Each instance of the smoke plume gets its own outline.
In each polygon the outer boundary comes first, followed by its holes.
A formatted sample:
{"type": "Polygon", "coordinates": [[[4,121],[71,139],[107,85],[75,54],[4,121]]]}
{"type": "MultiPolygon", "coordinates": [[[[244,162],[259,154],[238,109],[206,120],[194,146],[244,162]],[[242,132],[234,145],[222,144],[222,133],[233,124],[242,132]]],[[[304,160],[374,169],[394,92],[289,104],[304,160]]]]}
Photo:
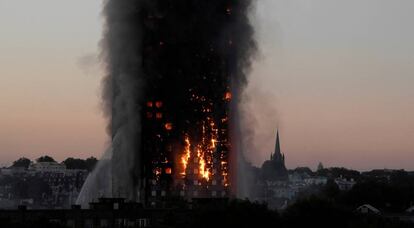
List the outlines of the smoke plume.
{"type": "MultiPolygon", "coordinates": [[[[165,117],[175,125],[171,138],[184,132],[193,132],[192,126],[197,123],[197,115],[188,99],[194,93],[204,98],[214,106],[214,115],[229,113],[233,154],[237,154],[242,136],[239,125],[239,116],[241,97],[247,82],[252,57],[256,50],[254,32],[249,20],[249,15],[253,0],[105,0],[104,7],[105,29],[102,42],[102,51],[107,73],[104,79],[103,99],[105,111],[110,118],[108,129],[112,138],[112,195],[137,200],[142,183],[140,178],[146,170],[142,167],[144,162],[149,162],[149,156],[141,149],[151,145],[145,145],[142,139],[144,119],[143,107],[146,101],[157,99],[163,101],[166,110],[165,117]],[[227,91],[231,91],[232,100],[230,105],[225,106],[220,102],[227,91]]],[[[234,162],[243,156],[233,156],[234,162]]]]}

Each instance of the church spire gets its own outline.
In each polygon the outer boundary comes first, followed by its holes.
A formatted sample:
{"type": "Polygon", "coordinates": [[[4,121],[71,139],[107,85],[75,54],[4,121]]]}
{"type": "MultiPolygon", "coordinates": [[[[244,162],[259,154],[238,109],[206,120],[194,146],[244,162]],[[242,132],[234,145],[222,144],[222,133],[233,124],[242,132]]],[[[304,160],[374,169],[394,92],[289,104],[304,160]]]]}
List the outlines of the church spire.
{"type": "Polygon", "coordinates": [[[275,148],[275,152],[273,156],[274,159],[277,160],[282,160],[282,156],[280,147],[279,132],[277,129],[276,143],[275,148]]]}

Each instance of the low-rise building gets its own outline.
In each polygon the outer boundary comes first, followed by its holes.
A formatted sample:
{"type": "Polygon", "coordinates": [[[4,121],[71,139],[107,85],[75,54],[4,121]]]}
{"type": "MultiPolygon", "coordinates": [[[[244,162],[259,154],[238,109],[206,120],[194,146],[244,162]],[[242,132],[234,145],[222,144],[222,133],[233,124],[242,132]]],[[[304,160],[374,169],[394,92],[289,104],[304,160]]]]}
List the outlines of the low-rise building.
{"type": "Polygon", "coordinates": [[[304,181],[306,184],[307,185],[323,185],[327,184],[328,178],[326,177],[321,176],[317,176],[315,177],[310,177],[305,179],[304,181]]]}
{"type": "Polygon", "coordinates": [[[348,190],[352,189],[352,187],[357,183],[352,179],[348,180],[344,178],[340,177],[341,178],[337,178],[336,177],[335,182],[338,186],[340,190],[344,191],[348,191],[348,190]]]}
{"type": "Polygon", "coordinates": [[[360,206],[355,210],[358,212],[364,214],[374,214],[378,215],[381,214],[380,210],[379,210],[371,205],[369,204],[365,204],[360,206]]]}
{"type": "Polygon", "coordinates": [[[29,168],[29,170],[33,170],[37,172],[63,172],[66,170],[66,166],[63,164],[58,163],[53,161],[54,162],[40,162],[32,163],[29,168]]]}

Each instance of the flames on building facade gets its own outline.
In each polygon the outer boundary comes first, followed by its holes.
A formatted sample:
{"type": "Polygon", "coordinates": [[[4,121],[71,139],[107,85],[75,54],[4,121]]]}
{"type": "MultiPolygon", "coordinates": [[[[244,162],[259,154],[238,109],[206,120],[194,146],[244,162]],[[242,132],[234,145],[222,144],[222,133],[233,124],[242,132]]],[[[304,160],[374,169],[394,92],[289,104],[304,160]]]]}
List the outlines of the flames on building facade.
{"type": "Polygon", "coordinates": [[[147,181],[146,198],[152,201],[163,197],[176,196],[187,198],[229,197],[229,155],[231,148],[228,132],[229,126],[228,112],[226,108],[231,100],[231,92],[224,92],[222,99],[213,101],[205,96],[197,95],[191,88],[188,92],[188,110],[182,112],[188,114],[188,118],[177,122],[173,121],[176,112],[174,109],[169,112],[165,102],[160,100],[146,102],[144,129],[153,134],[143,134],[143,146],[144,154],[152,155],[146,164],[150,164],[147,169],[147,181]]]}

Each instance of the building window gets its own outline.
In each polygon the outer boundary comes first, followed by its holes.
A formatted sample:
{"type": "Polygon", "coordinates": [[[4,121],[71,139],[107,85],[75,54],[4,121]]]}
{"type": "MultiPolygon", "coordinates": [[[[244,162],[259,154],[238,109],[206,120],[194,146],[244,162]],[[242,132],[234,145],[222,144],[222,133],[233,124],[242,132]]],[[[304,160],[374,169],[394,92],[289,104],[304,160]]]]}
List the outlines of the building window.
{"type": "Polygon", "coordinates": [[[165,171],[165,173],[170,175],[171,173],[172,175],[172,169],[170,168],[166,168],[165,171]]]}
{"type": "Polygon", "coordinates": [[[193,181],[194,185],[198,185],[198,180],[195,180],[193,181]]]}
{"type": "Polygon", "coordinates": [[[180,196],[183,196],[181,197],[185,196],[185,191],[180,191],[180,196]]]}
{"type": "Polygon", "coordinates": [[[173,126],[172,128],[172,123],[166,123],[165,125],[165,129],[169,131],[172,130],[173,126]]]}
{"type": "Polygon", "coordinates": [[[217,181],[216,180],[212,180],[212,185],[216,185],[217,183],[217,181]]]}
{"type": "Polygon", "coordinates": [[[139,219],[138,222],[139,227],[149,227],[150,223],[149,224],[149,220],[144,218],[145,219],[139,219]]]}
{"type": "Polygon", "coordinates": [[[194,174],[198,174],[198,169],[194,169],[194,174]]]}
{"type": "Polygon", "coordinates": [[[161,108],[163,104],[161,101],[157,101],[156,100],[155,105],[157,108],[161,108]]]}
{"type": "Polygon", "coordinates": [[[154,197],[158,194],[157,193],[156,191],[152,191],[151,195],[154,197]]]}
{"type": "Polygon", "coordinates": [[[157,120],[158,119],[162,119],[163,115],[162,113],[157,112],[156,115],[157,120]]]}
{"type": "Polygon", "coordinates": [[[165,197],[166,195],[166,191],[162,191],[161,194],[162,197],[165,197]]]}
{"type": "Polygon", "coordinates": [[[216,197],[217,196],[217,192],[216,191],[212,191],[212,193],[211,193],[213,197],[216,197]]]}
{"type": "Polygon", "coordinates": [[[100,222],[100,226],[103,227],[107,227],[108,225],[108,220],[104,219],[101,219],[100,222]]]}
{"type": "Polygon", "coordinates": [[[194,191],[193,194],[194,197],[197,197],[198,195],[198,191],[194,191]]]}

